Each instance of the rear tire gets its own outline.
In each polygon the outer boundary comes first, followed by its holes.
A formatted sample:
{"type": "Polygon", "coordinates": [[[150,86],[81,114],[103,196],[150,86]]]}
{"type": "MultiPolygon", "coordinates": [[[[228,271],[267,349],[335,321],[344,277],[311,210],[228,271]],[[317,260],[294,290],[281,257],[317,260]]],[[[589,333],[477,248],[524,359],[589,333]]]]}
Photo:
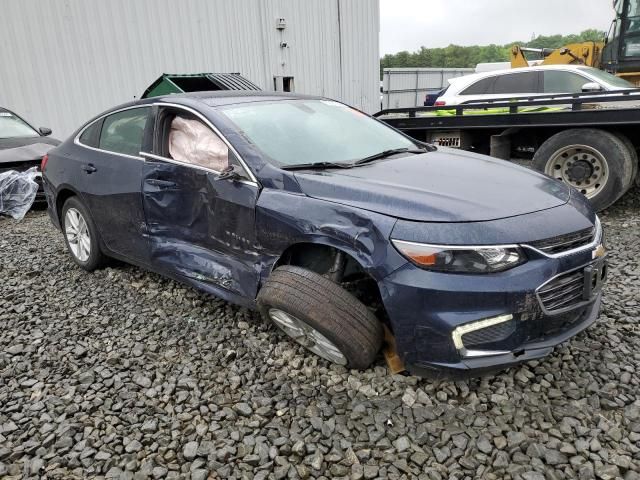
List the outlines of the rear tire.
{"type": "Polygon", "coordinates": [[[582,192],[597,211],[603,210],[612,204],[626,192],[633,180],[634,166],[637,162],[636,154],[622,138],[604,130],[594,129],[571,129],[557,133],[545,141],[533,156],[533,168],[568,184],[582,192]]]}
{"type": "Polygon", "coordinates": [[[272,321],[288,335],[314,353],[334,363],[357,369],[364,369],[373,363],[382,343],[383,329],[381,324],[372,312],[362,303],[339,285],[316,273],[299,267],[286,265],[276,269],[268,279],[257,298],[259,309],[264,318],[272,321]]]}
{"type": "Polygon", "coordinates": [[[66,200],[63,206],[62,211],[61,224],[67,248],[74,262],[86,271],[92,271],[104,264],[105,258],[100,248],[99,234],[88,210],[77,196],[73,196],[66,200]]]}

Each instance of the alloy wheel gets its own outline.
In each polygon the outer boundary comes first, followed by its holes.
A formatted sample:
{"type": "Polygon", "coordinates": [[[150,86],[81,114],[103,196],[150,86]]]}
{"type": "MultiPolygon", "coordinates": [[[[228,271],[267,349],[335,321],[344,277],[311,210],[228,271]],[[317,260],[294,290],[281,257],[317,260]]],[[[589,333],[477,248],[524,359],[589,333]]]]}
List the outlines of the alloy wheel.
{"type": "Polygon", "coordinates": [[[298,343],[319,356],[329,361],[343,366],[347,364],[347,359],[340,351],[336,345],[320,332],[296,317],[280,309],[271,308],[268,313],[272,321],[284,332],[298,343]]]}
{"type": "Polygon", "coordinates": [[[91,251],[91,238],[89,232],[87,223],[82,214],[76,208],[69,208],[66,213],[65,218],[65,233],[71,253],[81,262],[86,262],[89,258],[91,251]]]}

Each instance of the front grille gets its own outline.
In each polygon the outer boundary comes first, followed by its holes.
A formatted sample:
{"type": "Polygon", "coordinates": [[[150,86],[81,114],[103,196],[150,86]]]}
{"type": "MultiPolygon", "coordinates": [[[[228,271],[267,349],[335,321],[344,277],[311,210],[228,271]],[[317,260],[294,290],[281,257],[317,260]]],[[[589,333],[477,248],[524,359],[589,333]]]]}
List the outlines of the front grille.
{"type": "Polygon", "coordinates": [[[513,319],[509,321],[504,322],[474,331],[462,335],[462,341],[466,349],[490,343],[502,341],[511,336],[516,331],[516,323],[513,319]]]}
{"type": "Polygon", "coordinates": [[[590,244],[594,240],[595,228],[592,227],[571,233],[528,243],[530,246],[549,254],[555,254],[564,252],[590,244]]]}
{"type": "Polygon", "coordinates": [[[581,302],[584,288],[584,274],[582,270],[578,270],[561,276],[556,278],[541,288],[538,292],[539,297],[544,307],[548,311],[554,311],[569,307],[581,302]]]}

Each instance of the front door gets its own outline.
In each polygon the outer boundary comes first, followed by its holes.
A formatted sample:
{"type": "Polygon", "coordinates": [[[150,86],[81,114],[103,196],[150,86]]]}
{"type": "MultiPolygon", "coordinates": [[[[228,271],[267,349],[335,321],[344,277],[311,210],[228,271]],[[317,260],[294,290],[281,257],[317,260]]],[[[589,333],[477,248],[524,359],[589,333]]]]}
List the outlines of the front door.
{"type": "Polygon", "coordinates": [[[225,142],[209,126],[204,118],[177,107],[162,107],[158,112],[153,153],[145,154],[143,178],[143,202],[150,247],[150,264],[211,287],[223,298],[237,300],[236,296],[254,298],[257,292],[258,274],[255,264],[255,206],[259,192],[258,185],[244,178],[220,178],[220,171],[237,161],[225,142]]]}

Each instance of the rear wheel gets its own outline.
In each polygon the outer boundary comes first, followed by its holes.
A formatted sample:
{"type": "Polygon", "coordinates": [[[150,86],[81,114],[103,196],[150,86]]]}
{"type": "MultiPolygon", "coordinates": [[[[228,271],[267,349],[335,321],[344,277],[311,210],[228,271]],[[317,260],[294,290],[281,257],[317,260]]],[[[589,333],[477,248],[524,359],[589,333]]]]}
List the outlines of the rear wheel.
{"type": "Polygon", "coordinates": [[[103,264],[105,258],[100,249],[98,232],[92,219],[87,209],[76,196],[70,198],[64,203],[62,211],[62,226],[66,245],[68,250],[76,264],[87,271],[91,271],[97,268],[103,264]]]}
{"type": "Polygon", "coordinates": [[[573,129],[560,132],[546,140],[537,151],[533,159],[534,168],[575,188],[588,198],[596,210],[601,210],[611,205],[630,187],[633,180],[634,165],[637,161],[635,152],[622,138],[604,130],[590,129],[573,129]]]}
{"type": "Polygon", "coordinates": [[[270,320],[292,339],[317,355],[331,362],[351,368],[360,369],[368,367],[374,360],[382,344],[383,332],[382,326],[374,314],[361,302],[340,286],[323,276],[300,267],[286,265],[278,268],[273,272],[258,295],[258,304],[263,317],[270,320]]]}

